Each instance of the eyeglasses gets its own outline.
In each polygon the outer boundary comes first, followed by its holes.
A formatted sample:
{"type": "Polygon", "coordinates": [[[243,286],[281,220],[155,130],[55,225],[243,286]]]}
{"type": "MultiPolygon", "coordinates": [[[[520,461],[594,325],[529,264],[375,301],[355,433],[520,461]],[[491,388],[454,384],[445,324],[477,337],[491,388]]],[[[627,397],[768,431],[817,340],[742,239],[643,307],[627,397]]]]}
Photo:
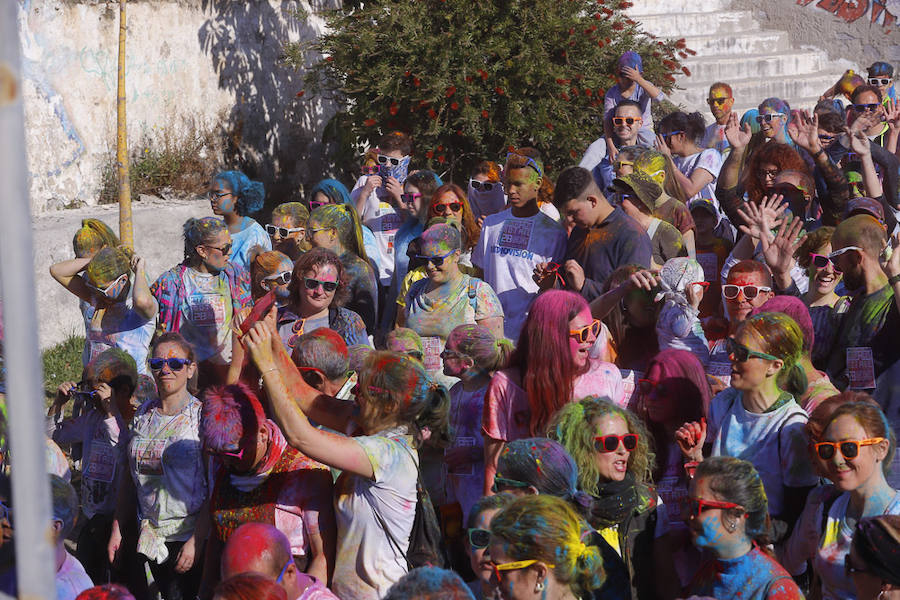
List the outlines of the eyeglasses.
{"type": "Polygon", "coordinates": [[[436,267],[441,267],[444,263],[447,258],[456,252],[456,250],[451,250],[451,251],[441,256],[430,256],[416,255],[416,258],[432,264],[436,267]]]}
{"type": "Polygon", "coordinates": [[[892,78],[869,78],[868,81],[869,85],[878,86],[886,86],[892,84],[892,78]]]}
{"type": "Polygon", "coordinates": [[[611,434],[603,436],[596,436],[594,439],[594,445],[596,450],[603,453],[608,453],[616,451],[621,443],[628,452],[632,451],[636,448],[638,440],[638,434],[633,433],[629,433],[624,435],[617,435],[611,434]]]}
{"type": "Polygon", "coordinates": [[[399,166],[403,160],[400,158],[390,157],[382,154],[377,154],[377,160],[379,164],[384,165],[399,166]]]}
{"type": "Polygon", "coordinates": [[[740,292],[746,300],[754,300],[761,292],[770,292],[772,288],[764,286],[727,284],[722,286],[722,290],[723,294],[726,299],[734,299],[738,297],[740,292]]]}
{"type": "Polygon", "coordinates": [[[223,256],[226,256],[230,254],[233,244],[230,242],[223,247],[219,247],[207,245],[203,245],[208,248],[217,250],[222,253],[223,256]]]}
{"type": "Polygon", "coordinates": [[[714,104],[720,106],[724,105],[727,101],[732,100],[732,98],[709,98],[707,101],[708,104],[712,105],[714,104]]]}
{"type": "Polygon", "coordinates": [[[751,358],[758,358],[766,360],[781,360],[775,356],[761,352],[749,349],[732,338],[726,338],[726,352],[737,362],[746,362],[751,358]]]}
{"type": "Polygon", "coordinates": [[[809,254],[812,264],[817,268],[821,269],[827,267],[830,263],[833,270],[837,273],[841,273],[841,271],[835,263],[827,256],[814,253],[809,254]]]}
{"type": "Polygon", "coordinates": [[[495,186],[502,188],[502,184],[498,182],[482,182],[474,179],[470,179],[469,184],[474,190],[479,191],[492,191],[495,186]]]}
{"type": "Polygon", "coordinates": [[[781,171],[780,169],[760,169],[759,172],[760,177],[764,180],[767,179],[773,179],[778,176],[781,171]]]}
{"type": "MultiPolygon", "coordinates": [[[[491,563],[491,567],[498,583],[500,582],[501,578],[500,573],[504,571],[517,570],[531,566],[539,562],[536,558],[527,560],[515,561],[501,564],[491,563]]],[[[553,569],[556,565],[550,564],[545,565],[550,569],[553,569]]]]}
{"type": "Polygon", "coordinates": [[[756,122],[760,124],[764,122],[769,123],[775,118],[779,117],[784,118],[786,115],[780,112],[769,113],[764,115],[760,115],[756,116],[756,122]]]}
{"type": "Polygon", "coordinates": [[[128,279],[128,274],[124,273],[117,278],[106,287],[104,288],[100,288],[89,283],[86,284],[107,298],[113,298],[117,296],[128,279]]]}
{"type": "Polygon", "coordinates": [[[614,125],[620,126],[624,124],[630,126],[636,123],[641,123],[643,122],[642,118],[628,117],[613,117],[612,121],[614,125]]]}
{"type": "Polygon", "coordinates": [[[862,248],[855,246],[847,246],[832,252],[828,255],[828,259],[833,262],[835,258],[845,253],[850,251],[854,251],[863,252],[862,248]]]}
{"type": "Polygon", "coordinates": [[[290,283],[292,278],[292,274],[289,270],[284,272],[270,276],[264,278],[263,281],[268,281],[272,282],[277,285],[286,285],[290,283]]]}
{"type": "Polygon", "coordinates": [[[432,206],[432,210],[437,214],[441,215],[460,212],[462,208],[462,204],[459,202],[454,202],[447,204],[436,204],[432,206]]]}
{"type": "Polygon", "coordinates": [[[281,571],[277,579],[276,578],[276,583],[280,584],[289,566],[293,563],[293,559],[291,558],[286,562],[281,571]]]}
{"type": "Polygon", "coordinates": [[[530,167],[535,170],[540,177],[543,177],[543,173],[542,169],[539,165],[533,158],[514,152],[508,152],[506,159],[506,163],[508,164],[511,157],[517,157],[526,159],[526,163],[525,166],[530,167]]]}
{"type": "Polygon", "coordinates": [[[641,393],[647,395],[651,393],[655,388],[657,395],[665,395],[666,391],[666,388],[664,384],[645,379],[638,379],[638,388],[641,393]]]}
{"type": "Polygon", "coordinates": [[[743,506],[735,503],[715,501],[689,497],[682,499],[682,516],[685,520],[692,517],[696,518],[700,518],[701,514],[707,510],[711,509],[732,510],[745,510],[743,506]]]}
{"type": "Polygon", "coordinates": [[[490,542],[490,533],[488,530],[477,528],[469,528],[467,531],[468,540],[470,545],[473,549],[482,549],[487,547],[490,542]]]}
{"type": "Polygon", "coordinates": [[[882,105],[879,103],[868,103],[864,104],[853,104],[850,106],[854,111],[861,112],[875,112],[882,105]]]}
{"type": "Polygon", "coordinates": [[[573,337],[581,343],[585,342],[593,335],[595,338],[599,333],[602,326],[600,320],[594,319],[591,324],[578,329],[569,331],[569,335],[573,337]]]}
{"type": "Polygon", "coordinates": [[[468,358],[468,355],[452,350],[448,349],[444,349],[440,354],[440,358],[445,359],[457,359],[468,358]]]}
{"type": "Polygon", "coordinates": [[[495,494],[500,492],[504,488],[511,488],[524,489],[530,487],[532,484],[516,480],[508,479],[498,475],[496,475],[491,490],[495,494]]]}
{"type": "Polygon", "coordinates": [[[674,131],[666,133],[660,133],[660,135],[664,140],[668,140],[671,136],[682,134],[685,132],[682,130],[676,130],[678,131],[674,131]]]}
{"type": "Polygon", "coordinates": [[[364,175],[379,175],[381,172],[381,167],[377,165],[373,166],[363,166],[361,169],[361,173],[364,175]]]}
{"type": "Polygon", "coordinates": [[[231,195],[231,192],[225,191],[207,191],[207,198],[210,200],[217,200],[229,195],[231,195]]]}
{"type": "Polygon", "coordinates": [[[191,359],[181,358],[176,358],[151,358],[148,362],[151,370],[158,371],[162,370],[164,365],[167,365],[172,372],[177,372],[182,370],[187,365],[192,363],[191,359]]]}
{"type": "Polygon", "coordinates": [[[327,293],[334,292],[338,286],[338,282],[322,281],[310,277],[304,278],[305,288],[308,290],[317,290],[320,286],[327,293]]]}
{"type": "Polygon", "coordinates": [[[839,448],[842,457],[849,460],[856,458],[859,454],[859,450],[860,446],[869,446],[878,444],[884,441],[886,438],[878,437],[861,440],[848,440],[837,442],[820,442],[814,444],[817,456],[823,460],[830,460],[839,448]]]}
{"type": "Polygon", "coordinates": [[[402,202],[408,205],[412,205],[418,200],[422,199],[422,193],[403,193],[400,197],[402,202]]]}
{"type": "MultiPolygon", "coordinates": [[[[305,228],[301,227],[291,228],[281,227],[277,227],[273,225],[267,224],[265,227],[266,231],[269,235],[274,237],[276,234],[283,238],[285,238],[294,233],[301,233],[305,232],[305,228]]],[[[312,202],[310,207],[312,208],[312,202]]]]}

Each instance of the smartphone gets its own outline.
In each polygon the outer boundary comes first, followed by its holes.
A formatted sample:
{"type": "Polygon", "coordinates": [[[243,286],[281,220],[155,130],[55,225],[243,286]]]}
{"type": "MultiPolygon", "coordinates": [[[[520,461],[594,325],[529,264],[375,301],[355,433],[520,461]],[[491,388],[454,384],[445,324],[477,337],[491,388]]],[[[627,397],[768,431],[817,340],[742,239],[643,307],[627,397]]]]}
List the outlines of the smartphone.
{"type": "Polygon", "coordinates": [[[882,262],[888,262],[891,258],[893,253],[896,248],[895,243],[895,239],[892,235],[888,241],[888,242],[881,252],[880,258],[882,262]]]}
{"type": "Polygon", "coordinates": [[[241,334],[244,335],[259,321],[265,318],[269,311],[274,306],[276,299],[275,292],[273,289],[256,301],[251,311],[247,317],[240,325],[241,334]]]}

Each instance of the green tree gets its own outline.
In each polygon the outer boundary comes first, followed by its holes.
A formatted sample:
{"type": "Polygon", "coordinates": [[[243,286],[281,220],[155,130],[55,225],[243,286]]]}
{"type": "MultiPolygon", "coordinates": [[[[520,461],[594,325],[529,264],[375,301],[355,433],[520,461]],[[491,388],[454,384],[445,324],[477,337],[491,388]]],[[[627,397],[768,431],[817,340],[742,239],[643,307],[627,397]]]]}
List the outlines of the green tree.
{"type": "Polygon", "coordinates": [[[416,163],[441,171],[453,165],[456,172],[483,158],[503,160],[509,146],[532,145],[539,149],[552,170],[571,164],[602,131],[603,93],[614,84],[613,72],[619,55],[633,49],[643,56],[645,77],[667,90],[674,84],[673,72],[681,68],[679,59],[687,56],[683,41],[659,41],[644,33],[622,12],[631,5],[626,0],[412,0],[396,2],[376,0],[328,14],[329,32],[313,45],[286,47],[287,60],[298,66],[308,64],[308,51],[324,58],[313,65],[306,78],[308,94],[338,100],[345,108],[326,129],[327,140],[343,148],[344,160],[357,149],[351,146],[376,141],[382,133],[399,128],[412,134],[416,143],[416,163]]]}

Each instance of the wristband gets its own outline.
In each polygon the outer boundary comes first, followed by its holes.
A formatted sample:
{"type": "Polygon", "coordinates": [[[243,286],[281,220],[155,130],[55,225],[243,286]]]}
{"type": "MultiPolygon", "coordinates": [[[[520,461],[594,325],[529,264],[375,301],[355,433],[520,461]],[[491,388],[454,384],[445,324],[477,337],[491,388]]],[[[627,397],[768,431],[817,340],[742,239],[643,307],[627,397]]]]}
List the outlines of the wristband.
{"type": "Polygon", "coordinates": [[[897,274],[893,276],[888,278],[888,285],[893,286],[900,282],[900,274],[897,274]]]}
{"type": "Polygon", "coordinates": [[[812,157],[815,158],[824,153],[825,152],[824,148],[820,148],[818,151],[812,154],[812,157]]]}

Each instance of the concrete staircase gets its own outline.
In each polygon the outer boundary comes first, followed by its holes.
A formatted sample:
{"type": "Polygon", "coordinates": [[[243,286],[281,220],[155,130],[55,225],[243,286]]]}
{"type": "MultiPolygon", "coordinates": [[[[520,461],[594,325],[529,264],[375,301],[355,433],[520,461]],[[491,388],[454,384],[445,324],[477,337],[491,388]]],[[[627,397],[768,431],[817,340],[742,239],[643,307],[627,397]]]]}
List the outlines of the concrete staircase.
{"type": "Polygon", "coordinates": [[[709,86],[717,80],[731,84],[738,114],[755,107],[765,98],[774,96],[786,100],[792,108],[812,109],[822,92],[835,83],[846,68],[856,68],[848,62],[830,61],[824,51],[812,47],[792,48],[787,32],[762,29],[750,10],[730,10],[731,0],[707,0],[699,4],[695,0],[631,0],[634,6],[627,10],[630,17],[641,23],[644,30],[661,38],[685,39],[687,47],[697,52],[683,61],[692,76],[678,75],[677,89],[671,96],[672,100],[692,111],[697,109],[709,122],[710,116],[706,101],[709,86]]]}

